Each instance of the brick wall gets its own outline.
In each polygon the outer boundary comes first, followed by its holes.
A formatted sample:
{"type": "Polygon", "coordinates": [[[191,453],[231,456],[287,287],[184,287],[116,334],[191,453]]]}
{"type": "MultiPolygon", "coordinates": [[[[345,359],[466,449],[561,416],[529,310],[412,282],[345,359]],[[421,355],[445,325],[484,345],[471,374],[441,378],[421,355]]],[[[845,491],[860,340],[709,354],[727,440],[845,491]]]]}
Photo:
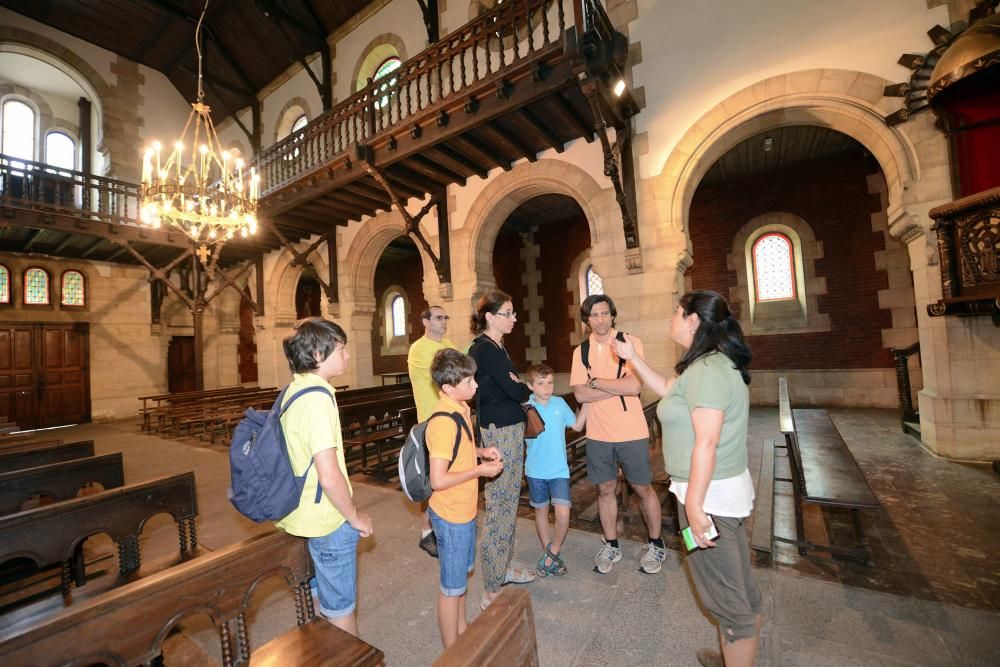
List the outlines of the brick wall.
{"type": "Polygon", "coordinates": [[[828,293],[818,298],[820,312],[830,314],[831,332],[758,336],[748,337],[754,354],[753,369],[811,369],[892,367],[892,357],[882,345],[881,330],[892,326],[890,311],[878,309],[878,290],[889,287],[886,273],[875,268],[874,252],[885,249],[882,232],[873,232],[870,215],[880,210],[878,194],[869,194],[866,177],[879,169],[875,159],[860,154],[809,163],[699,188],[693,200],[690,213],[690,231],[694,260],[686,275],[695,289],[712,289],[728,297],[730,287],[736,285],[736,273],[727,269],[726,257],[731,251],[736,231],[752,218],[770,211],[783,211],[799,216],[811,226],[818,241],[823,243],[824,257],[816,262],[816,276],[826,277],[828,293]]]}
{"type": "MultiPolygon", "coordinates": [[[[411,343],[423,336],[423,327],[420,317],[421,312],[428,307],[423,294],[423,269],[420,257],[415,257],[411,260],[394,262],[380,262],[376,268],[374,284],[376,298],[381,299],[386,289],[393,285],[397,285],[403,288],[408,305],[408,332],[411,343]]],[[[406,371],[406,354],[382,356],[383,340],[385,328],[384,313],[384,304],[380,301],[376,306],[372,331],[372,365],[374,374],[406,371]]],[[[452,327],[459,323],[449,322],[452,327]]]]}
{"type": "Polygon", "coordinates": [[[516,368],[521,372],[526,366],[526,351],[528,344],[528,338],[524,331],[525,315],[524,300],[526,289],[522,281],[523,263],[521,256],[522,240],[520,234],[505,226],[498,235],[493,250],[494,275],[498,288],[511,296],[514,309],[518,314],[518,322],[511,333],[504,337],[504,344],[516,368]]]}
{"type": "Polygon", "coordinates": [[[542,314],[545,325],[543,344],[546,349],[546,362],[558,373],[570,373],[573,347],[570,337],[578,317],[579,302],[574,294],[566,287],[573,261],[590,246],[590,236],[587,222],[581,210],[580,217],[541,226],[534,236],[541,250],[538,262],[543,278],[538,292],[543,298],[542,314]],[[569,315],[571,306],[573,315],[569,315]]]}

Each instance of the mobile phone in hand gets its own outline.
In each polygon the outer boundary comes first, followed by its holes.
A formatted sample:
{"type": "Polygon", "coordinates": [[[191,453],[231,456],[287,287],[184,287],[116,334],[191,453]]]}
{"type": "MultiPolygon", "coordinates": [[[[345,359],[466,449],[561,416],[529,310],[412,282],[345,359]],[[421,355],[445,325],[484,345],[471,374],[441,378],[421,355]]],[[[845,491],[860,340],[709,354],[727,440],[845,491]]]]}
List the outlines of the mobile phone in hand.
{"type": "MultiPolygon", "coordinates": [[[[690,525],[682,530],[681,534],[686,548],[688,552],[693,551],[699,548],[695,541],[690,525]]],[[[703,535],[704,539],[713,540],[719,536],[713,517],[710,515],[706,515],[711,522],[710,529],[703,535]]]]}

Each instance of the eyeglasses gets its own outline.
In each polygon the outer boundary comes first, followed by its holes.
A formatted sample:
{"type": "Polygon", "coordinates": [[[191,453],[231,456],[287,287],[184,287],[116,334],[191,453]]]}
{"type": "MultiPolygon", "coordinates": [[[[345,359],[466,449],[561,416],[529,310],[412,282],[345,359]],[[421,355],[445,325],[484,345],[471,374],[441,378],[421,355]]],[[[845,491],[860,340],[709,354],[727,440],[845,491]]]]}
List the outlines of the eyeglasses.
{"type": "Polygon", "coordinates": [[[512,318],[516,317],[517,313],[512,310],[508,311],[499,311],[494,315],[500,316],[506,318],[512,318]]]}
{"type": "Polygon", "coordinates": [[[431,316],[431,319],[434,320],[442,321],[446,321],[450,320],[450,316],[446,315],[434,315],[436,316],[431,316]]]}

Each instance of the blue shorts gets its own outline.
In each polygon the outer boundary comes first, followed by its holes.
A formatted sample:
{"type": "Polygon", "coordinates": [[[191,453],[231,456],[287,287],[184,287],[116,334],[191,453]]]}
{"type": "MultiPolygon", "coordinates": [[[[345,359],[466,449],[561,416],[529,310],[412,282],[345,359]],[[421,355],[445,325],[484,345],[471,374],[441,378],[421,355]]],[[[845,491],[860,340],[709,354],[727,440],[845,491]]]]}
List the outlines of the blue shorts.
{"type": "Polygon", "coordinates": [[[427,508],[437,542],[440,571],[440,590],[445,597],[456,597],[466,594],[468,575],[473,571],[475,562],[476,528],[476,519],[460,524],[448,522],[436,514],[432,509],[427,508]]]}
{"type": "Polygon", "coordinates": [[[549,504],[571,506],[570,483],[569,478],[540,479],[526,476],[530,495],[530,505],[535,508],[546,508],[549,504]]]}
{"type": "Polygon", "coordinates": [[[307,538],[310,554],[314,563],[315,575],[310,581],[313,597],[318,600],[319,611],[324,617],[334,619],[350,615],[355,609],[356,604],[357,556],[356,550],[361,534],[346,521],[338,529],[325,536],[307,538]]]}

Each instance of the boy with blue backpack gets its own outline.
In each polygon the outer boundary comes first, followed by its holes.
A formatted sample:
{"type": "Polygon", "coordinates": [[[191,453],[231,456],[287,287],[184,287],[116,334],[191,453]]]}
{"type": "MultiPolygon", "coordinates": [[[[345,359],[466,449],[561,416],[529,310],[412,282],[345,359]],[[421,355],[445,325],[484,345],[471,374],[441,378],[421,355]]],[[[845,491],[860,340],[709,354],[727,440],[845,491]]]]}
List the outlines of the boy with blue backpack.
{"type": "Polygon", "coordinates": [[[332,624],[357,636],[356,606],[357,546],[359,538],[373,535],[372,517],[359,511],[352,498],[353,494],[345,463],[339,415],[331,379],[344,373],[350,357],[346,350],[347,336],[339,325],[318,317],[310,317],[297,323],[293,334],[284,339],[282,347],[294,377],[285,392],[282,407],[295,400],[282,415],[280,421],[294,475],[306,475],[298,507],[275,524],[278,528],[290,534],[307,538],[315,572],[311,585],[320,613],[332,624]],[[314,387],[320,389],[299,393],[314,387]]]}
{"type": "Polygon", "coordinates": [[[570,477],[567,459],[565,429],[570,428],[578,432],[583,429],[587,416],[587,404],[576,415],[562,397],[554,395],[554,369],[544,364],[535,364],[526,371],[528,383],[533,392],[528,402],[536,408],[545,425],[544,429],[537,437],[527,439],[527,451],[525,470],[530,496],[530,504],[535,510],[536,530],[544,552],[537,563],[536,572],[538,576],[559,575],[565,574],[567,570],[559,554],[568,533],[571,502],[570,493],[570,477]],[[548,507],[551,503],[555,517],[555,535],[551,537],[548,521],[548,507]]]}
{"type": "Polygon", "coordinates": [[[468,401],[474,397],[477,389],[475,378],[476,364],[472,358],[453,349],[444,349],[436,352],[431,365],[431,377],[441,389],[440,396],[425,431],[425,441],[429,457],[429,474],[432,491],[428,511],[437,540],[440,569],[440,589],[437,612],[439,627],[444,647],[448,648],[467,627],[465,604],[468,574],[474,569],[479,486],[477,478],[497,476],[503,469],[500,453],[496,448],[476,448],[471,433],[471,415],[468,401]],[[435,413],[447,413],[450,419],[435,413]],[[477,456],[484,460],[477,464],[477,456]]]}

